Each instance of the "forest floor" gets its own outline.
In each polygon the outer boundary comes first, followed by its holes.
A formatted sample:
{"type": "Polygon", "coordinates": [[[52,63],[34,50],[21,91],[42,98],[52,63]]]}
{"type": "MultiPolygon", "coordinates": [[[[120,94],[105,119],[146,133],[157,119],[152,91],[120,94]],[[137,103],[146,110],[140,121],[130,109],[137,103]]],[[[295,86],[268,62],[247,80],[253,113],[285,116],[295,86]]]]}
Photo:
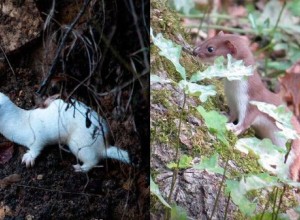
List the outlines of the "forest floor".
{"type": "MultiPolygon", "coordinates": [[[[148,167],[141,165],[141,140],[135,125],[135,117],[131,111],[126,111],[122,119],[114,117],[116,106],[116,94],[111,94],[102,97],[98,100],[104,113],[103,117],[107,120],[113,135],[114,145],[126,150],[135,161],[139,161],[138,165],[128,165],[112,160],[101,160],[98,167],[93,168],[88,174],[74,172],[72,165],[76,163],[76,158],[73,154],[61,150],[58,145],[49,146],[44,149],[33,167],[27,168],[21,161],[22,157],[26,151],[25,147],[15,144],[10,150],[13,156],[7,161],[0,165],[0,181],[15,174],[20,175],[19,179],[14,183],[5,186],[0,184],[0,219],[147,219],[149,215],[149,178],[148,167]]],[[[44,50],[42,35],[24,47],[15,51],[11,54],[7,53],[9,64],[3,55],[0,64],[0,91],[9,96],[14,103],[24,109],[31,109],[36,108],[36,92],[46,75],[36,65],[41,58],[40,52],[44,50]]],[[[77,9],[64,16],[71,22],[78,12],[79,3],[70,6],[73,1],[61,1],[59,10],[66,12],[65,6],[77,9]]],[[[129,99],[132,89],[128,86],[122,90],[118,98],[121,103],[129,103],[129,99]]],[[[110,62],[107,66],[104,60],[104,66],[111,69],[110,76],[114,79],[121,76],[115,76],[115,69],[111,68],[112,62],[116,62],[113,58],[102,58],[110,62]]],[[[123,16],[112,7],[111,11],[107,11],[105,19],[116,22],[110,15],[123,16]]],[[[83,102],[89,105],[89,100],[85,99],[86,95],[79,91],[76,95],[83,102]]],[[[8,18],[0,17],[0,32],[3,24],[9,22],[8,18]]],[[[5,146],[9,141],[0,135],[0,146],[5,146]]],[[[75,68],[81,61],[74,59],[70,64],[75,68]]],[[[146,102],[139,107],[148,112],[148,107],[146,102]]],[[[123,74],[122,65],[114,63],[114,68],[119,68],[123,74]]],[[[102,92],[107,88],[113,89],[114,85],[106,84],[102,92]]],[[[32,0],[25,0],[24,5],[32,4],[32,0]]],[[[140,125],[147,127],[148,119],[145,125],[139,120],[140,125]]],[[[123,44],[118,40],[124,48],[132,46],[123,44]]],[[[51,6],[52,1],[47,1],[46,5],[51,6]]],[[[50,65],[53,58],[46,61],[50,65]]],[[[92,1],[97,6],[98,1],[92,1]]],[[[119,6],[121,12],[124,7],[119,6]]],[[[149,146],[144,146],[147,151],[149,146]]],[[[107,52],[107,56],[113,56],[107,52]]],[[[113,46],[117,48],[118,44],[113,46]]]]}

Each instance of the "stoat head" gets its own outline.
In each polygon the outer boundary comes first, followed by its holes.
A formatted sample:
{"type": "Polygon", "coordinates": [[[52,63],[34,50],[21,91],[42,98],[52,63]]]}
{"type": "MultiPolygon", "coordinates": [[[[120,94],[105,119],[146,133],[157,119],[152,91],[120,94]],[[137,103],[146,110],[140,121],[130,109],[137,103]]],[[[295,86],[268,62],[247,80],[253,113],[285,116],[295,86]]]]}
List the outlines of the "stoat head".
{"type": "Polygon", "coordinates": [[[221,31],[216,36],[209,39],[203,42],[195,47],[193,53],[195,56],[199,57],[201,62],[208,63],[212,63],[217,57],[222,56],[227,57],[227,54],[229,54],[233,57],[238,60],[244,60],[246,64],[254,64],[248,62],[254,62],[252,53],[250,49],[248,40],[240,36],[231,34],[225,34],[221,31]]]}

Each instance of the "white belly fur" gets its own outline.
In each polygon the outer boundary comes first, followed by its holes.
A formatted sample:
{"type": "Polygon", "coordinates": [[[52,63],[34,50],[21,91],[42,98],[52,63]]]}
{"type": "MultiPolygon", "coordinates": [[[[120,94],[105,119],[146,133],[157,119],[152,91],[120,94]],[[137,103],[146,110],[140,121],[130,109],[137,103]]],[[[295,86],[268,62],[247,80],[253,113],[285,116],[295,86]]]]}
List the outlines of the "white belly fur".
{"type": "Polygon", "coordinates": [[[248,108],[249,103],[248,88],[248,84],[247,80],[236,80],[230,81],[226,79],[224,81],[225,89],[225,93],[230,111],[238,117],[238,119],[239,123],[243,122],[246,116],[247,106],[248,108]]]}

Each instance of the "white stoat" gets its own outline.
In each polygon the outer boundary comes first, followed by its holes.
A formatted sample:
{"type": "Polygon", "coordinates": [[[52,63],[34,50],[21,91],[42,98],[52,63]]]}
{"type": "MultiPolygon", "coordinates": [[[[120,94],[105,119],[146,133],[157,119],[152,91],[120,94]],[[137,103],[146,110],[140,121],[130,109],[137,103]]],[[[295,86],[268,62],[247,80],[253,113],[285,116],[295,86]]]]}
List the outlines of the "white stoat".
{"type": "Polygon", "coordinates": [[[130,163],[128,152],[117,147],[109,145],[108,140],[109,130],[106,121],[95,112],[84,104],[76,100],[72,100],[73,104],[69,104],[60,99],[52,101],[47,108],[39,108],[32,110],[25,110],[18,107],[4,94],[0,92],[0,133],[4,135],[9,140],[26,147],[29,149],[24,155],[21,163],[25,163],[27,167],[34,165],[35,160],[39,155],[45,146],[58,143],[67,145],[71,151],[83,164],[79,164],[73,165],[76,172],[87,172],[97,164],[101,158],[111,158],[119,160],[126,163],[130,163]]]}

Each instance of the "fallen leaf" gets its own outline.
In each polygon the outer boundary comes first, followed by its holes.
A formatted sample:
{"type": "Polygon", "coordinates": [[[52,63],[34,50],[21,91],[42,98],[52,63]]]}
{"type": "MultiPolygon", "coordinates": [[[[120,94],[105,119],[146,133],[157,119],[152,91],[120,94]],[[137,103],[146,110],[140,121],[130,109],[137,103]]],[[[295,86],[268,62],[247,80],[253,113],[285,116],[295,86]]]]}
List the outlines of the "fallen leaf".
{"type": "Polygon", "coordinates": [[[300,116],[300,92],[299,94],[300,86],[300,60],[297,62],[287,70],[285,76],[284,76],[279,79],[281,87],[280,92],[281,95],[284,100],[288,103],[289,107],[293,109],[294,114],[298,117],[300,116]]]}
{"type": "Polygon", "coordinates": [[[0,180],[0,188],[4,188],[12,184],[13,183],[15,183],[21,181],[21,176],[18,174],[13,174],[11,175],[10,175],[0,180]]]}
{"type": "Polygon", "coordinates": [[[3,202],[1,202],[0,207],[0,219],[5,219],[5,217],[12,216],[12,212],[10,208],[6,205],[3,204],[3,202]]]}
{"type": "Polygon", "coordinates": [[[123,185],[123,189],[124,189],[128,191],[131,189],[132,185],[132,181],[131,180],[127,180],[123,185]]]}
{"type": "Polygon", "coordinates": [[[245,7],[244,6],[240,6],[234,5],[236,6],[232,6],[228,8],[228,12],[231,16],[236,17],[246,17],[248,13],[245,7]]]}
{"type": "Polygon", "coordinates": [[[10,160],[12,156],[14,148],[13,149],[14,144],[11,142],[2,142],[4,143],[0,143],[0,164],[4,164],[10,160]]]}

